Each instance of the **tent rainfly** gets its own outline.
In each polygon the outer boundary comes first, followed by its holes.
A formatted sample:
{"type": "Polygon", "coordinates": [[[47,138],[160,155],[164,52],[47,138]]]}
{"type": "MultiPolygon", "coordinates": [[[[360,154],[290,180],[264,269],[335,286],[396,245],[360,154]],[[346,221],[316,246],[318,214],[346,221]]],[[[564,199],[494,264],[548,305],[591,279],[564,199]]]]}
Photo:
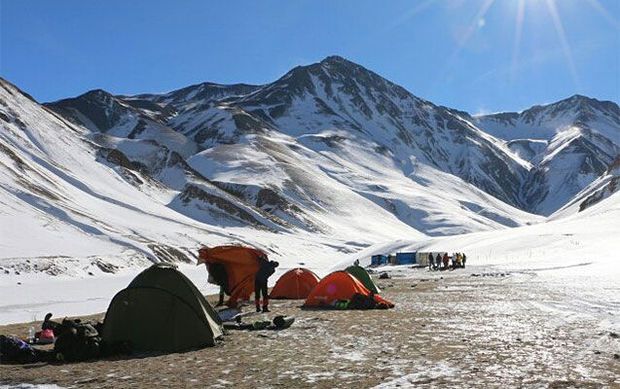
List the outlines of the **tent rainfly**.
{"type": "Polygon", "coordinates": [[[313,288],[319,283],[320,279],[315,273],[308,269],[302,268],[294,268],[283,274],[277,281],[269,297],[273,299],[305,299],[313,288]]]}
{"type": "Polygon", "coordinates": [[[153,265],[136,276],[127,288],[120,291],[112,300],[104,318],[103,340],[109,344],[128,343],[133,351],[153,351],[176,352],[213,345],[223,335],[222,324],[216,312],[192,282],[172,265],[159,263],[153,265]]]}
{"type": "Polygon", "coordinates": [[[344,270],[352,275],[364,285],[367,289],[376,294],[381,292],[376,285],[372,280],[370,276],[366,270],[362,267],[357,265],[353,265],[348,267],[344,270]]]}

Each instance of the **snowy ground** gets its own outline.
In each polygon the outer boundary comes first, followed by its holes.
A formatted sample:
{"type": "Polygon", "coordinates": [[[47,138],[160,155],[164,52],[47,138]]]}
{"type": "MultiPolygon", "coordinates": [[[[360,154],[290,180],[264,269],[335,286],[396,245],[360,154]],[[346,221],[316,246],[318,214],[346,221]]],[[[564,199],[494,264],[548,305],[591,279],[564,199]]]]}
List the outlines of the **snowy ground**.
{"type": "MultiPolygon", "coordinates": [[[[584,211],[561,219],[535,225],[503,230],[415,240],[399,240],[366,248],[354,254],[342,253],[339,261],[337,254],[332,257],[318,242],[296,240],[286,243],[286,237],[281,237],[280,246],[289,246],[290,252],[297,245],[299,253],[297,258],[277,258],[282,265],[276,275],[271,278],[272,284],[282,272],[300,264],[310,268],[322,276],[331,270],[344,268],[358,258],[365,264],[370,264],[370,256],[377,253],[386,254],[401,251],[465,251],[471,264],[487,267],[493,271],[502,271],[517,274],[540,273],[555,290],[565,293],[566,298],[548,308],[558,310],[597,311],[614,308],[620,312],[620,266],[617,255],[620,249],[620,204],[620,192],[616,194],[584,211]],[[316,248],[318,256],[312,256],[316,248]]],[[[11,274],[0,276],[0,325],[40,319],[48,312],[53,312],[55,316],[80,315],[104,311],[114,294],[126,286],[139,270],[134,268],[115,275],[99,274],[95,277],[85,276],[81,278],[30,274],[26,277],[11,274]]],[[[216,290],[206,283],[205,268],[182,264],[180,268],[205,293],[212,293],[216,290]]],[[[342,250],[355,248],[352,242],[342,244],[342,250]]],[[[610,320],[603,315],[602,322],[610,320]]],[[[328,248],[334,253],[338,248],[328,248]]]]}
{"type": "MultiPolygon", "coordinates": [[[[401,387],[617,387],[620,383],[620,365],[614,354],[620,354],[617,322],[618,308],[610,303],[593,305],[587,298],[568,304],[575,297],[573,293],[558,288],[547,270],[505,271],[489,266],[472,266],[465,269],[443,272],[430,272],[425,269],[391,268],[392,280],[378,280],[384,296],[397,304],[395,309],[384,311],[333,311],[299,310],[300,301],[273,301],[273,314],[293,315],[298,319],[291,328],[283,331],[233,332],[226,336],[222,346],[195,351],[134,359],[106,360],[58,366],[40,365],[30,368],[15,366],[0,366],[0,383],[37,383],[56,384],[62,387],[106,387],[163,385],[174,387],[297,387],[301,388],[366,387],[392,388],[401,387]]],[[[0,327],[0,332],[19,332],[27,329],[28,324],[0,327]]],[[[568,280],[579,275],[567,271],[568,280]]],[[[252,320],[264,317],[260,315],[247,318],[252,320]]]]}

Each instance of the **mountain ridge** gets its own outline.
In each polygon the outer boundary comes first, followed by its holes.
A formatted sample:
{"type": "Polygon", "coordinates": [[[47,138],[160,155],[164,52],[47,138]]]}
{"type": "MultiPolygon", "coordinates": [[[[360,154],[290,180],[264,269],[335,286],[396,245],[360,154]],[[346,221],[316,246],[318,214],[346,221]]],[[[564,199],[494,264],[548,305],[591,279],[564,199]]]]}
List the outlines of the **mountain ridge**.
{"type": "MultiPolygon", "coordinates": [[[[532,123],[540,112],[549,111],[551,117],[570,109],[579,111],[570,121],[583,125],[592,114],[590,106],[600,107],[603,113],[613,115],[611,125],[620,125],[620,111],[615,103],[577,95],[550,104],[534,106],[520,113],[512,112],[482,116],[472,116],[466,112],[438,105],[418,97],[367,68],[339,56],[329,56],[319,62],[295,67],[273,82],[260,85],[238,84],[223,85],[206,82],[161,94],[146,94],[118,97],[129,105],[136,101],[152,101],[168,114],[155,113],[161,124],[190,138],[202,149],[239,142],[245,135],[269,129],[296,136],[330,127],[344,129],[373,139],[379,148],[393,151],[397,158],[404,159],[411,154],[441,170],[458,176],[506,202],[525,210],[549,215],[584,187],[579,183],[569,188],[559,201],[549,201],[548,194],[554,190],[546,173],[547,166],[536,165],[536,159],[544,160],[544,155],[531,148],[540,149],[540,143],[511,138],[505,134],[521,116],[524,123],[532,123]],[[451,158],[452,150],[441,147],[441,141],[447,136],[454,143],[460,143],[463,150],[475,150],[467,145],[467,139],[474,138],[478,144],[485,144],[483,156],[451,158]],[[447,135],[437,133],[445,127],[447,135]],[[500,123],[505,131],[496,130],[500,123]],[[533,185],[542,188],[523,189],[533,185]],[[498,139],[489,138],[488,133],[498,139]]],[[[584,136],[584,142],[596,144],[589,156],[597,160],[591,166],[591,174],[601,174],[616,150],[599,137],[584,136]],[[595,158],[598,149],[604,150],[602,158],[595,158]]],[[[543,125],[548,144],[556,127],[543,125]]],[[[63,100],[47,106],[62,105],[63,100]]],[[[586,170],[588,164],[582,164],[581,170],[586,170]]],[[[614,137],[612,144],[620,144],[614,137]]]]}
{"type": "MultiPolygon", "coordinates": [[[[25,216],[40,211],[60,226],[81,226],[87,231],[101,231],[91,220],[100,219],[108,228],[101,236],[156,256],[155,244],[174,247],[191,245],[205,228],[216,238],[211,243],[225,242],[228,233],[233,241],[251,241],[264,248],[275,242],[274,255],[287,255],[291,242],[309,241],[302,247],[321,247],[320,256],[328,257],[341,250],[349,252],[394,236],[437,236],[515,227],[541,222],[545,218],[522,211],[539,202],[548,208],[534,210],[547,215],[569,203],[590,184],[597,188],[605,187],[604,197],[617,188],[610,177],[598,184],[591,184],[604,174],[619,146],[608,136],[616,131],[615,107],[576,108],[569,104],[560,111],[537,110],[548,130],[554,120],[579,122],[545,140],[520,139],[506,140],[493,135],[482,118],[416,97],[402,87],[351,61],[335,56],[310,65],[296,67],[273,82],[262,85],[201,83],[161,94],[113,95],[102,90],[89,91],[79,96],[42,105],[15,95],[19,89],[4,81],[0,110],[3,131],[0,144],[7,159],[0,161],[0,178],[4,187],[10,189],[0,201],[17,203],[25,216]],[[136,227],[130,221],[112,221],[111,215],[97,213],[100,207],[124,214],[122,204],[127,202],[140,221],[164,214],[167,225],[182,225],[183,238],[156,227],[135,235],[136,227]],[[52,179],[40,186],[34,175],[15,176],[16,160],[26,161],[37,173],[52,179]],[[137,212],[138,198],[149,211],[147,215],[137,212]],[[59,131],[65,144],[60,144],[50,131],[59,131]],[[76,166],[60,150],[75,154],[76,166]],[[57,197],[40,199],[47,191],[57,197]],[[72,198],[76,206],[61,199],[72,198]],[[44,209],[32,204],[45,203],[44,209]]],[[[595,199],[603,192],[594,188],[579,195],[595,199]]],[[[580,211],[571,206],[563,214],[580,211]]],[[[26,255],[16,248],[15,257],[26,255]]],[[[127,265],[110,260],[116,266],[127,265]]]]}

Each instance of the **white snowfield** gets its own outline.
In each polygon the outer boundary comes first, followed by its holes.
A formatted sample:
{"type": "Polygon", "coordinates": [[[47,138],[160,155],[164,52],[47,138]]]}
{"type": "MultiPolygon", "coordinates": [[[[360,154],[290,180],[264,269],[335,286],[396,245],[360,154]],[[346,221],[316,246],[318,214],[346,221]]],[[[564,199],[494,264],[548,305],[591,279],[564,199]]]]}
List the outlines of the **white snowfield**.
{"type": "MultiPolygon", "coordinates": [[[[590,329],[592,334],[606,333],[591,347],[613,353],[620,353],[620,344],[609,340],[607,333],[620,331],[620,191],[616,193],[585,210],[562,218],[533,225],[498,231],[484,232],[417,240],[399,240],[370,247],[348,257],[336,265],[332,270],[341,269],[359,258],[361,265],[370,265],[371,255],[416,251],[445,252],[464,252],[467,256],[467,273],[482,275],[505,274],[515,277],[535,276],[545,285],[546,290],[532,289],[531,303],[535,308],[552,312],[566,323],[584,318],[593,319],[599,323],[599,327],[590,329]],[[546,293],[542,299],[540,293],[546,293]]],[[[398,266],[397,269],[405,273],[415,274],[424,270],[411,270],[404,266],[398,266]]],[[[442,274],[428,273],[430,277],[438,277],[442,274]]],[[[389,271],[390,265],[383,268],[389,271]]],[[[399,386],[395,383],[389,387],[399,386]]]]}
{"type": "MultiPolygon", "coordinates": [[[[468,259],[467,264],[472,272],[507,272],[515,274],[533,273],[548,280],[551,286],[566,297],[547,309],[566,311],[566,315],[591,315],[600,318],[602,328],[618,331],[620,324],[620,262],[617,257],[620,249],[620,191],[583,212],[559,220],[511,229],[432,238],[402,239],[375,245],[353,254],[341,255],[342,259],[330,268],[335,262],[331,260],[320,260],[307,251],[297,257],[280,259],[281,266],[272,278],[272,282],[285,271],[301,263],[323,276],[331,271],[341,269],[360,259],[361,265],[369,265],[371,255],[413,251],[427,251],[466,252],[468,259]]],[[[11,276],[0,277],[0,292],[3,297],[0,303],[0,323],[6,324],[42,318],[48,311],[60,315],[81,315],[105,311],[113,295],[128,284],[138,271],[132,268],[116,275],[99,275],[95,277],[52,277],[42,274],[31,274],[27,277],[11,276]]],[[[181,265],[180,269],[205,293],[217,293],[216,288],[206,283],[206,272],[203,266],[181,265]]],[[[293,242],[291,250],[302,251],[293,242]]]]}

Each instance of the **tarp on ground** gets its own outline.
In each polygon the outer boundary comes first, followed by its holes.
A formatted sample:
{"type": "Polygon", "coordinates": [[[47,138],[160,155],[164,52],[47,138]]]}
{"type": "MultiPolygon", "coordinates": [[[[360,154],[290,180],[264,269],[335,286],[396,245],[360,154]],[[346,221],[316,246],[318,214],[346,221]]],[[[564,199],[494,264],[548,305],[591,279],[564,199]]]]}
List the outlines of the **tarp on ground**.
{"type": "Polygon", "coordinates": [[[226,271],[228,292],[230,296],[228,303],[229,306],[236,306],[238,300],[248,300],[254,291],[254,283],[255,275],[259,268],[259,258],[267,256],[263,251],[254,248],[239,246],[218,246],[211,248],[204,247],[199,250],[199,258],[198,263],[217,264],[223,265],[226,271]]]}
{"type": "Polygon", "coordinates": [[[308,269],[304,268],[294,268],[283,274],[277,281],[271,292],[269,297],[273,299],[306,299],[313,288],[319,283],[320,279],[315,273],[308,269]]]}
{"type": "Polygon", "coordinates": [[[103,340],[110,344],[126,343],[135,351],[156,351],[175,352],[215,345],[216,339],[222,336],[223,332],[218,315],[193,283],[173,266],[166,264],[154,264],[134,278],[128,287],[117,293],[111,302],[104,319],[103,340]]]}
{"type": "Polygon", "coordinates": [[[345,270],[359,280],[366,288],[374,293],[380,293],[380,290],[372,280],[369,274],[363,267],[356,265],[352,265],[348,267],[345,270]]]}

